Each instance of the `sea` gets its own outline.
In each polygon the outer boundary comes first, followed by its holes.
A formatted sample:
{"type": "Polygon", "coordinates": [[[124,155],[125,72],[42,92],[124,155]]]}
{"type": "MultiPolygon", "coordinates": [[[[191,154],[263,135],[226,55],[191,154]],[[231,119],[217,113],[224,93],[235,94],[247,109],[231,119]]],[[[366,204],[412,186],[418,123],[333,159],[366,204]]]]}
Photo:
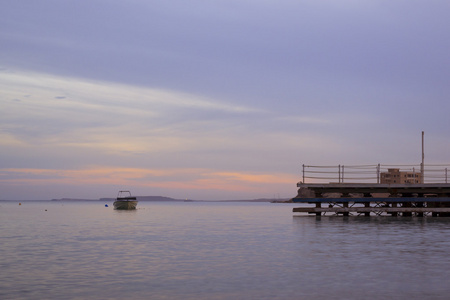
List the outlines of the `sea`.
{"type": "Polygon", "coordinates": [[[429,217],[351,216],[320,216],[293,213],[292,208],[300,205],[291,203],[213,202],[139,202],[136,211],[114,211],[111,202],[94,201],[0,201],[0,299],[275,299],[450,299],[450,219],[429,217]]]}

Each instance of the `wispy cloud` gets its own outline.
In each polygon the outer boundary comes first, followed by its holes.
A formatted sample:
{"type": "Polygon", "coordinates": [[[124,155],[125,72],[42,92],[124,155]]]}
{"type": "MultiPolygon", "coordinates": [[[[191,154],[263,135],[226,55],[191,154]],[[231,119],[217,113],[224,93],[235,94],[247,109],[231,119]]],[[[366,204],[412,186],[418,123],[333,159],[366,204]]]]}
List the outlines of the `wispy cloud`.
{"type": "Polygon", "coordinates": [[[115,143],[120,137],[132,139],[137,136],[153,135],[159,133],[168,135],[167,128],[168,124],[198,124],[202,116],[209,119],[212,114],[222,119],[225,115],[260,113],[260,109],[224,103],[219,101],[183,93],[133,86],[102,82],[92,82],[71,78],[56,77],[44,74],[0,72],[0,86],[2,97],[3,109],[1,123],[4,135],[8,136],[9,143],[20,140],[24,143],[28,142],[53,144],[57,141],[62,144],[96,145],[115,143]]]}
{"type": "Polygon", "coordinates": [[[164,108],[171,109],[175,107],[190,108],[237,113],[261,112],[261,109],[240,105],[228,104],[217,100],[195,95],[175,91],[121,84],[112,82],[91,81],[75,78],[54,76],[40,73],[20,72],[0,72],[0,82],[3,96],[12,99],[24,100],[24,98],[38,99],[40,105],[44,106],[51,105],[57,108],[70,108],[75,105],[81,109],[95,109],[100,107],[108,113],[118,112],[138,114],[144,113],[143,108],[151,111],[164,108]],[[66,99],[71,102],[58,101],[66,99]]]}

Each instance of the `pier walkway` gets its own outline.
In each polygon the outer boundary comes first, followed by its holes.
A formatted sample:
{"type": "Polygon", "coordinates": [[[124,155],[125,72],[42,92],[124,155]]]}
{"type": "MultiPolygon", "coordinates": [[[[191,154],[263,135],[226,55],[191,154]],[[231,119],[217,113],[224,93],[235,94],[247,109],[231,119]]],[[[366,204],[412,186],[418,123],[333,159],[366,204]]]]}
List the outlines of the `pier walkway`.
{"type": "Polygon", "coordinates": [[[354,184],[348,183],[312,184],[298,183],[299,191],[297,196],[291,200],[296,203],[311,204],[315,206],[300,207],[294,208],[293,212],[314,214],[318,216],[328,214],[341,215],[345,216],[354,215],[359,215],[370,216],[371,214],[380,215],[405,216],[423,216],[430,215],[436,217],[450,217],[450,184],[378,184],[362,183],[354,184]]]}

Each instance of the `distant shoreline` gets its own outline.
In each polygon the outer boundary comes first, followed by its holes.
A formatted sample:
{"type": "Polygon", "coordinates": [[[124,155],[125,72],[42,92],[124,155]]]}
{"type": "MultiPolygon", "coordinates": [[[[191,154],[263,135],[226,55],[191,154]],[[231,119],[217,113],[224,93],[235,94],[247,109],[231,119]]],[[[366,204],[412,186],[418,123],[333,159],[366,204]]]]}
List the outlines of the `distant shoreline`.
{"type": "MultiPolygon", "coordinates": [[[[289,201],[291,199],[271,199],[265,198],[253,199],[231,200],[206,200],[184,199],[177,199],[168,197],[160,196],[136,196],[138,201],[147,202],[263,202],[284,203],[289,201]]],[[[72,198],[61,198],[59,199],[37,200],[14,200],[0,199],[0,202],[35,202],[49,201],[56,202],[85,202],[102,201],[111,202],[115,200],[115,198],[86,199],[72,198]]]]}

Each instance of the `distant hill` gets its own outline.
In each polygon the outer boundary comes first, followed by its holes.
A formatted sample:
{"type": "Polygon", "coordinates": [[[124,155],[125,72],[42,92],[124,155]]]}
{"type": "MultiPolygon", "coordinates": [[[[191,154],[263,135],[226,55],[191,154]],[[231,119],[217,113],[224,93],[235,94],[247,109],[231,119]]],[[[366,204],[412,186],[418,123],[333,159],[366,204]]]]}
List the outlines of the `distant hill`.
{"type": "Polygon", "coordinates": [[[291,199],[276,199],[258,198],[260,199],[242,200],[218,200],[213,202],[285,202],[291,199]]]}
{"type": "Polygon", "coordinates": [[[170,198],[171,197],[157,196],[136,196],[137,200],[140,201],[183,201],[185,200],[170,198]]]}
{"type": "MultiPolygon", "coordinates": [[[[184,200],[161,196],[136,196],[137,200],[140,201],[184,201],[184,200]]],[[[103,201],[113,201],[116,199],[114,198],[101,198],[98,200],[103,201]]]]}
{"type": "Polygon", "coordinates": [[[61,198],[59,199],[53,199],[50,201],[99,201],[99,199],[86,199],[70,198],[61,198]]]}

